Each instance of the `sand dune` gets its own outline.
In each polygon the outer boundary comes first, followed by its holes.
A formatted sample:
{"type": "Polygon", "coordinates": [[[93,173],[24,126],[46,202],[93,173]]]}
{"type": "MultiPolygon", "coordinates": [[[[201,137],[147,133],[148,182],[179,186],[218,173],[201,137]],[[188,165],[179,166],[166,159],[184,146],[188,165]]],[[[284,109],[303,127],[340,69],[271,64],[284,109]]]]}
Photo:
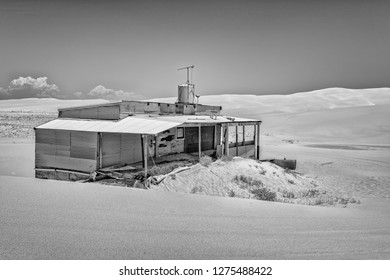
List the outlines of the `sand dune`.
{"type": "Polygon", "coordinates": [[[0,111],[19,111],[40,112],[44,112],[49,113],[53,112],[58,113],[58,108],[62,108],[78,106],[91,105],[109,102],[108,100],[101,99],[79,100],[63,100],[52,98],[27,98],[23,99],[0,100],[0,111]]]}
{"type": "MultiPolygon", "coordinates": [[[[281,113],[299,113],[329,109],[364,106],[385,105],[390,103],[390,88],[360,89],[330,88],[307,92],[285,95],[250,95],[232,94],[212,95],[200,96],[200,104],[221,105],[224,112],[239,114],[243,116],[259,115],[281,113]]],[[[160,98],[155,100],[169,102],[174,102],[177,98],[160,98]]]]}
{"type": "Polygon", "coordinates": [[[302,173],[309,177],[313,178],[322,188],[331,192],[335,192],[341,195],[362,198],[390,199],[390,147],[370,146],[330,145],[320,145],[308,146],[276,142],[273,137],[263,137],[261,156],[263,158],[292,158],[297,160],[297,171],[302,173]]]}
{"type": "MultiPolygon", "coordinates": [[[[249,95],[225,95],[201,96],[200,103],[223,106],[223,114],[258,119],[263,121],[262,128],[264,133],[269,133],[280,139],[291,139],[312,142],[335,142],[381,144],[390,144],[390,122],[386,121],[390,118],[390,88],[366,89],[329,88],[310,92],[299,93],[288,95],[267,95],[263,96],[249,95]]],[[[175,97],[168,99],[156,99],[162,101],[174,101],[175,97]]]]}
{"type": "MultiPolygon", "coordinates": [[[[205,95],[200,97],[200,104],[221,105],[225,113],[239,113],[240,116],[259,115],[281,113],[298,113],[328,109],[364,106],[386,105],[390,105],[390,88],[358,89],[332,88],[328,88],[314,91],[298,93],[286,95],[251,95],[237,94],[205,95]],[[248,109],[248,112],[242,110],[243,108],[248,109]]],[[[25,110],[35,111],[40,110],[46,112],[55,112],[57,108],[97,104],[110,101],[102,99],[76,100],[62,100],[51,98],[30,98],[26,99],[21,99],[1,100],[0,105],[0,111],[27,111],[25,110]]],[[[151,99],[151,100],[163,102],[176,102],[176,97],[163,98],[151,99]]]]}
{"type": "MultiPolygon", "coordinates": [[[[235,116],[259,119],[263,121],[263,132],[275,135],[278,139],[290,138],[302,141],[315,142],[324,142],[328,141],[339,142],[377,144],[390,144],[390,123],[384,120],[390,119],[390,88],[362,89],[329,88],[310,92],[299,93],[288,95],[265,95],[261,96],[251,95],[215,95],[201,96],[200,103],[214,105],[221,105],[223,109],[223,114],[235,116]]],[[[42,99],[32,99],[4,100],[0,102],[0,111],[9,111],[56,112],[59,107],[68,107],[102,103],[107,101],[102,99],[96,100],[59,100],[50,98],[42,99]]],[[[174,102],[176,97],[162,98],[152,100],[164,102],[174,102]]]]}
{"type": "Polygon", "coordinates": [[[328,142],[332,143],[341,142],[346,143],[385,144],[390,145],[390,122],[386,121],[390,118],[390,105],[365,106],[331,109],[313,112],[295,113],[289,113],[273,115],[266,115],[259,118],[263,120],[262,132],[272,134],[281,139],[291,139],[309,142],[328,142]]]}
{"type": "Polygon", "coordinates": [[[390,228],[389,223],[390,211],[388,202],[365,200],[360,206],[343,208],[333,208],[296,205],[235,198],[227,198],[123,188],[93,184],[86,184],[0,176],[0,221],[0,259],[390,259],[390,228]]]}
{"type": "MultiPolygon", "coordinates": [[[[33,179],[34,140],[1,139],[0,144],[0,193],[0,259],[362,259],[390,259],[389,196],[390,136],[390,99],[389,89],[350,90],[340,89],[329,89],[308,93],[300,93],[288,96],[245,96],[237,95],[215,96],[201,96],[201,104],[222,104],[225,114],[262,119],[261,158],[294,158],[298,160],[298,171],[315,180],[330,192],[354,196],[361,200],[361,204],[349,204],[347,208],[305,206],[245,199],[156,191],[147,191],[94,184],[84,184],[33,179]],[[291,144],[282,141],[291,139],[296,141],[291,144]]],[[[101,103],[105,100],[84,100],[27,99],[0,101],[0,111],[11,111],[54,112],[60,107],[101,103]]]]}

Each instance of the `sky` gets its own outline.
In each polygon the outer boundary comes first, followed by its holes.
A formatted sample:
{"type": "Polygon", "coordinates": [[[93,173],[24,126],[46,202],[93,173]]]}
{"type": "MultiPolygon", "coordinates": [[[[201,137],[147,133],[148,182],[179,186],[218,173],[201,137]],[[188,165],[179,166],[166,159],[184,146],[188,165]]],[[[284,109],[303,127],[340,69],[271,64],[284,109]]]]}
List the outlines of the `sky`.
{"type": "Polygon", "coordinates": [[[92,98],[127,99],[169,97],[177,95],[177,85],[186,82],[186,72],[176,70],[182,66],[195,65],[192,77],[198,95],[221,94],[287,94],[330,87],[361,88],[390,87],[390,0],[249,0],[167,1],[161,0],[123,1],[117,0],[103,1],[65,0],[0,0],[0,99],[31,97],[92,98]]]}

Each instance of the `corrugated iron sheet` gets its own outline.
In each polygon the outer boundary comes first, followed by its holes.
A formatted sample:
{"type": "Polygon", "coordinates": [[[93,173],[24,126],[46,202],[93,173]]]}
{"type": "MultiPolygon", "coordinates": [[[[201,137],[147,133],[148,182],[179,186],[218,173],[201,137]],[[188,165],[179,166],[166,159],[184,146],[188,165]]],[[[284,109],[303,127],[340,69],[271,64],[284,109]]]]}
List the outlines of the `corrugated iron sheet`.
{"type": "Polygon", "coordinates": [[[97,120],[75,119],[70,119],[60,118],[38,126],[35,128],[42,129],[48,129],[65,130],[78,131],[101,132],[123,133],[136,134],[142,134],[155,135],[161,132],[183,124],[200,123],[215,123],[254,122],[258,122],[258,120],[240,118],[236,118],[224,116],[217,116],[216,118],[212,118],[209,116],[191,115],[173,116],[150,116],[140,115],[138,116],[131,116],[118,121],[97,120]]]}
{"type": "Polygon", "coordinates": [[[146,134],[153,135],[174,127],[181,125],[183,123],[176,121],[168,121],[152,118],[148,119],[131,117],[127,117],[119,121],[92,120],[78,119],[62,119],[62,118],[54,120],[36,127],[39,129],[48,129],[65,130],[78,131],[101,132],[121,133],[140,134],[146,134]]]}

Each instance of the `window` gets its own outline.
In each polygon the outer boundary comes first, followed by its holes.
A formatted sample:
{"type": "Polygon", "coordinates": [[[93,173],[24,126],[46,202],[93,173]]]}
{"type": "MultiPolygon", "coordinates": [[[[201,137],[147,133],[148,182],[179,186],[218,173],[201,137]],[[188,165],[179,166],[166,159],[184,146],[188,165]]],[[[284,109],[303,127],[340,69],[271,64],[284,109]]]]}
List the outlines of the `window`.
{"type": "Polygon", "coordinates": [[[182,126],[181,128],[177,128],[177,139],[183,139],[184,137],[184,129],[182,126]]]}

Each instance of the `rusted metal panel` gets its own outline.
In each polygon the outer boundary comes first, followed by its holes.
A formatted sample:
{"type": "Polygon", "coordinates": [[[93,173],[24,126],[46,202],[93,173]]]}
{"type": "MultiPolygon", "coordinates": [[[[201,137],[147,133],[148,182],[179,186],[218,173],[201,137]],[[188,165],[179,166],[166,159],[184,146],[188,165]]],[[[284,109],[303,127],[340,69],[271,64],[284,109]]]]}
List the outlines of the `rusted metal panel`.
{"type": "Polygon", "coordinates": [[[184,152],[184,139],[178,139],[177,134],[177,128],[174,128],[167,130],[157,135],[156,140],[157,156],[159,157],[165,155],[184,152]]]}

